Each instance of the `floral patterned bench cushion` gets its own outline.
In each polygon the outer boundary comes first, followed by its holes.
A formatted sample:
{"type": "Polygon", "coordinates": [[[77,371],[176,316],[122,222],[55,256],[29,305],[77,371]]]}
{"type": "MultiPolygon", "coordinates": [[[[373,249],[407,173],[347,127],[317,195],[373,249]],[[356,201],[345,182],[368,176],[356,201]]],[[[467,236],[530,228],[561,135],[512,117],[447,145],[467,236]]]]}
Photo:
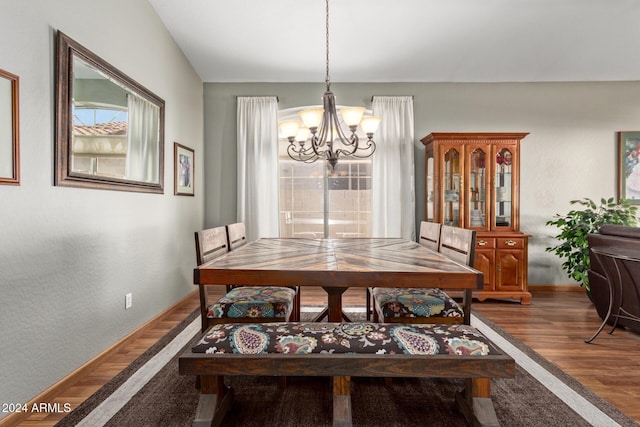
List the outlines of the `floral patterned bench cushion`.
{"type": "Polygon", "coordinates": [[[296,290],[286,287],[263,287],[240,286],[234,288],[214,303],[208,307],[207,318],[240,318],[244,317],[259,318],[282,318],[283,321],[288,318],[292,311],[296,290]]]}
{"type": "Polygon", "coordinates": [[[464,317],[464,312],[454,299],[438,288],[427,289],[419,288],[374,288],[372,294],[374,301],[374,306],[381,320],[385,318],[398,317],[464,317]]]}
{"type": "Polygon", "coordinates": [[[210,354],[223,353],[253,354],[270,353],[301,354],[320,353],[395,354],[430,355],[438,354],[463,356],[497,354],[501,353],[479,331],[469,325],[399,324],[390,324],[365,322],[322,323],[312,322],[287,322],[285,323],[227,324],[214,325],[205,332],[202,338],[191,350],[195,353],[206,353],[210,354]]]}

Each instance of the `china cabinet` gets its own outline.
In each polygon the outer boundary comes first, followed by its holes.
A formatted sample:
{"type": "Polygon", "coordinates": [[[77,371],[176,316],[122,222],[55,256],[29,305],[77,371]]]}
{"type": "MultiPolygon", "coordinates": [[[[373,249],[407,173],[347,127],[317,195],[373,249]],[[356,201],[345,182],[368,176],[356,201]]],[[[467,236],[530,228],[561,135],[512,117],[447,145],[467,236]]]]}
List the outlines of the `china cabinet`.
{"type": "Polygon", "coordinates": [[[488,298],[519,299],[522,304],[530,304],[531,295],[527,290],[528,235],[519,230],[519,184],[520,142],[529,133],[431,133],[421,140],[426,149],[426,220],[438,223],[477,230],[477,237],[474,267],[484,273],[484,289],[474,293],[474,297],[482,301],[488,298]]]}

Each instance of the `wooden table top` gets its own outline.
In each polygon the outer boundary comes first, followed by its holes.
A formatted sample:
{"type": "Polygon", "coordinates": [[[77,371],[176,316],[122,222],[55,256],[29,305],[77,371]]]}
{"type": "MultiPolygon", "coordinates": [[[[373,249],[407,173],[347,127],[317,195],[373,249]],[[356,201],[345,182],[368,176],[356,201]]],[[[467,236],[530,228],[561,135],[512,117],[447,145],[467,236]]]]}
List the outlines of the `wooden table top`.
{"type": "Polygon", "coordinates": [[[481,272],[456,262],[415,242],[402,239],[375,238],[321,239],[283,238],[262,238],[199,267],[194,270],[194,284],[279,285],[317,286],[330,287],[361,287],[378,286],[401,287],[440,287],[450,289],[483,289],[483,276],[481,272]]]}

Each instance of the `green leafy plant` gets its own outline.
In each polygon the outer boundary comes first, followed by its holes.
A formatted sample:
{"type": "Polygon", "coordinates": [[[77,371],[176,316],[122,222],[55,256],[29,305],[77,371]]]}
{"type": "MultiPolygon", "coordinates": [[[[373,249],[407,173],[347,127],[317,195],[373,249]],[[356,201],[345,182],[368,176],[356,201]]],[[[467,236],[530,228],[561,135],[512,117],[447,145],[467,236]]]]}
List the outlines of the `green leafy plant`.
{"type": "Polygon", "coordinates": [[[632,205],[626,200],[615,202],[613,198],[606,199],[602,198],[599,206],[592,200],[588,198],[570,201],[570,205],[578,205],[583,208],[572,210],[565,215],[556,214],[546,225],[557,226],[561,232],[555,237],[560,241],[558,245],[546,248],[546,252],[552,252],[565,260],[562,265],[569,277],[575,280],[589,292],[588,271],[590,267],[589,253],[587,236],[591,233],[596,233],[602,224],[613,224],[633,226],[637,226],[636,207],[632,205]]]}

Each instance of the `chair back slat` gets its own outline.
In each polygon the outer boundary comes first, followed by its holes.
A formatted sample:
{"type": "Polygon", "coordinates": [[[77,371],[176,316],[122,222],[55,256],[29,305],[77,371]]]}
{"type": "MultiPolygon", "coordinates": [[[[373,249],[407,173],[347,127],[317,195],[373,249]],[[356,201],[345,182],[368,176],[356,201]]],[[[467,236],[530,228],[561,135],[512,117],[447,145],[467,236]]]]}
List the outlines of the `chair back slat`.
{"type": "Polygon", "coordinates": [[[246,228],[244,223],[240,222],[241,223],[236,223],[230,224],[226,226],[227,239],[227,243],[230,250],[234,250],[248,243],[246,236],[246,228]]]}
{"type": "Polygon", "coordinates": [[[474,265],[476,238],[476,231],[446,225],[442,225],[440,239],[439,252],[451,259],[470,266],[474,265]]]}
{"type": "Polygon", "coordinates": [[[437,223],[422,221],[421,223],[419,236],[418,243],[423,246],[438,252],[440,242],[441,224],[437,223]]]}
{"type": "Polygon", "coordinates": [[[221,227],[217,227],[195,232],[196,251],[197,261],[197,265],[200,265],[210,261],[228,252],[228,246],[226,228],[222,225],[221,227]]]}
{"type": "MultiPolygon", "coordinates": [[[[451,259],[467,265],[473,267],[475,258],[476,235],[476,231],[452,226],[442,225],[441,230],[440,243],[439,252],[451,259]]],[[[463,296],[462,306],[464,314],[463,323],[470,326],[471,318],[472,289],[465,289],[463,296]]]]}
{"type": "MultiPolygon", "coordinates": [[[[227,234],[225,226],[221,226],[195,232],[195,238],[197,265],[199,266],[223,255],[228,252],[227,234]]],[[[209,293],[212,292],[211,299],[215,298],[213,287],[199,284],[199,292],[201,316],[201,330],[205,331],[208,326],[207,312],[210,298],[209,293]]]]}

